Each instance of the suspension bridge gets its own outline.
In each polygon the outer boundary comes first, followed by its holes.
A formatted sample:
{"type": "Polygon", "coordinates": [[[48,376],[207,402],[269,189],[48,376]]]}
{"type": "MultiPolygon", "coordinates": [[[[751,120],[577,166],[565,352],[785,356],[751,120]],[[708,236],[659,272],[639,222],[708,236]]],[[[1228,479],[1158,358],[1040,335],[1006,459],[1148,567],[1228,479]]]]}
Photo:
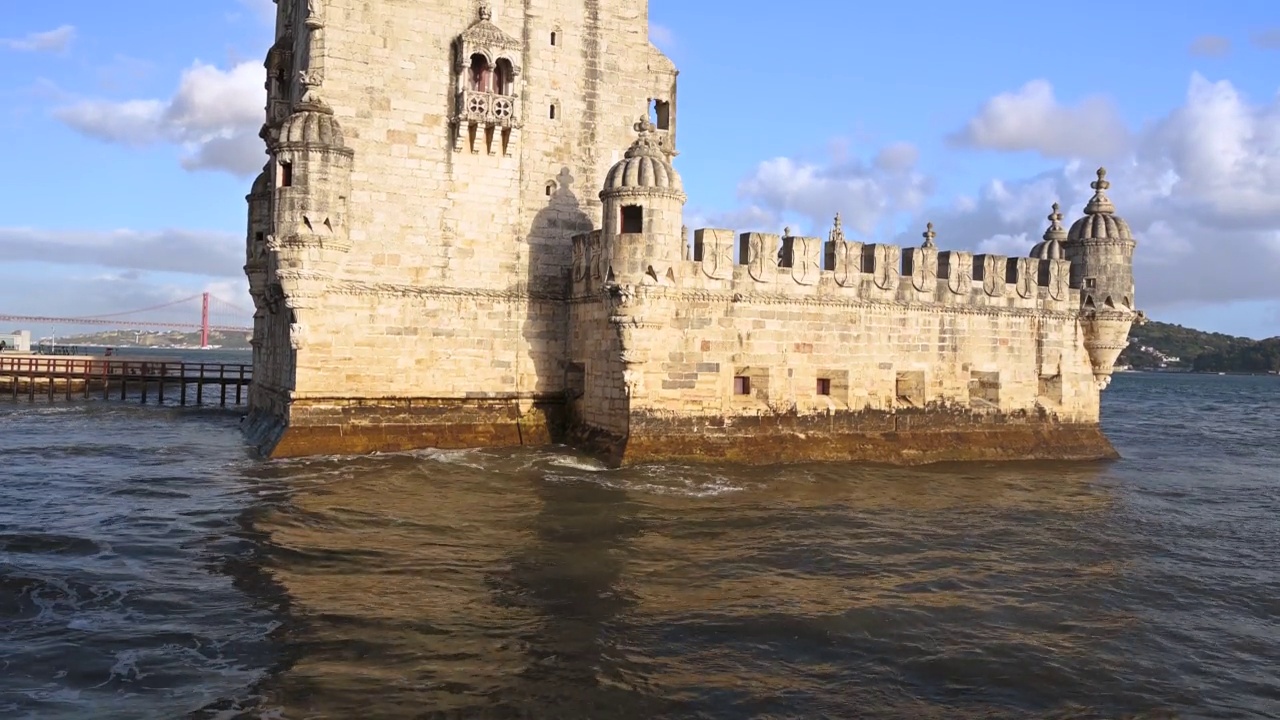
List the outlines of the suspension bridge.
{"type": "Polygon", "coordinates": [[[0,322],[28,324],[32,325],[49,324],[92,326],[102,326],[135,329],[158,329],[199,330],[201,335],[201,346],[209,345],[209,331],[234,332],[249,332],[253,329],[246,322],[253,312],[205,292],[200,294],[149,307],[115,313],[69,317],[21,315],[0,313],[0,322]],[[179,319],[181,311],[189,309],[194,320],[186,322],[179,319]]]}

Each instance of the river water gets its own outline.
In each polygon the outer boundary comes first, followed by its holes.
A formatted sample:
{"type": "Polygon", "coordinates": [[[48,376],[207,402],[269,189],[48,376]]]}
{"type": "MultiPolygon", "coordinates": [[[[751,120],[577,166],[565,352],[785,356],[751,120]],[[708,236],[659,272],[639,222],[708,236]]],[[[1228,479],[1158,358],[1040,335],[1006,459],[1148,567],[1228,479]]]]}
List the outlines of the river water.
{"type": "Polygon", "coordinates": [[[271,463],[254,462],[241,442],[235,413],[109,403],[0,404],[0,718],[899,718],[1280,718],[1280,378],[1125,374],[1104,395],[1105,428],[1125,458],[1115,463],[976,465],[903,469],[849,465],[810,465],[763,469],[661,465],[614,471],[566,450],[437,452],[271,463]]]}

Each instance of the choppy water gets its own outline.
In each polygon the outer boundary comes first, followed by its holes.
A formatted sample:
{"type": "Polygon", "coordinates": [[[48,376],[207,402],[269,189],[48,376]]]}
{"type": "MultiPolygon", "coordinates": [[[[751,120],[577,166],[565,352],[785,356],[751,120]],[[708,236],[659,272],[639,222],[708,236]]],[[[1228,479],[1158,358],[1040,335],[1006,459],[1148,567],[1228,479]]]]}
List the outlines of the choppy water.
{"type": "Polygon", "coordinates": [[[259,464],[247,458],[234,415],[99,403],[45,406],[0,405],[0,716],[20,718],[471,718],[769,718],[1280,717],[1280,378],[1123,375],[1105,395],[1106,429],[1126,458],[1113,464],[956,466],[907,469],[820,465],[768,469],[662,466],[610,471],[572,453],[545,451],[449,452],[259,464]]]}

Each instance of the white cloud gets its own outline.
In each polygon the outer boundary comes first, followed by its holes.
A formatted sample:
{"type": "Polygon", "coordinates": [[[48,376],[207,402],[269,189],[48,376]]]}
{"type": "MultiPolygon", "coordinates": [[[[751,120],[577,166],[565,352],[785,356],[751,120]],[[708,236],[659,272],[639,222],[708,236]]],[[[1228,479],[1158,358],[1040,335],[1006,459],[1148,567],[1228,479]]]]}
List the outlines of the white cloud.
{"type": "Polygon", "coordinates": [[[53,30],[42,32],[31,33],[21,38],[0,38],[0,48],[23,52],[65,52],[74,40],[76,36],[76,27],[69,25],[63,25],[53,30]]]}
{"type": "MultiPolygon", "coordinates": [[[[740,183],[737,194],[749,211],[747,218],[797,218],[812,232],[827,228],[836,212],[842,213],[846,227],[855,232],[869,233],[879,224],[899,213],[918,209],[931,191],[931,181],[916,169],[918,154],[914,146],[900,142],[881,150],[870,163],[846,157],[838,150],[831,162],[825,163],[780,157],[760,162],[754,172],[740,183]]],[[[742,227],[743,231],[761,228],[742,227]]]]}
{"type": "Polygon", "coordinates": [[[68,265],[94,265],[106,268],[163,272],[173,272],[214,277],[239,277],[243,275],[244,240],[230,233],[172,230],[146,232],[131,230],[101,231],[64,231],[30,228],[0,228],[0,262],[37,262],[68,265]]]}
{"type": "MultiPolygon", "coordinates": [[[[1141,306],[1164,307],[1185,303],[1217,303],[1280,298],[1280,243],[1275,242],[1280,221],[1280,98],[1265,104],[1253,104],[1229,81],[1212,82],[1195,73],[1190,79],[1184,104],[1142,131],[1126,161],[1109,165],[1110,196],[1139,239],[1134,263],[1141,306]]],[[[1075,160],[1056,170],[1017,182],[992,181],[968,202],[928,213],[938,225],[939,245],[1018,254],[1042,235],[1050,202],[1060,198],[1069,221],[1078,217],[1089,194],[1094,167],[1075,160]]]]}
{"type": "Polygon", "coordinates": [[[1103,97],[1088,97],[1073,105],[1061,105],[1055,97],[1051,84],[1044,80],[1032,80],[1016,91],[1003,93],[987,101],[976,116],[970,119],[962,130],[948,138],[955,145],[984,149],[1011,151],[1028,151],[1052,158],[1082,157],[1100,159],[1115,157],[1129,147],[1129,132],[1114,105],[1103,97]]]}
{"type": "MultiPolygon", "coordinates": [[[[1148,310],[1183,305],[1227,304],[1244,301],[1280,300],[1280,100],[1253,103],[1228,81],[1212,82],[1197,74],[1190,77],[1184,104],[1133,135],[1130,152],[1108,164],[1109,195],[1138,238],[1135,262],[1140,306],[1148,310]]],[[[723,225],[737,229],[776,229],[784,217],[799,214],[825,230],[834,211],[843,211],[847,227],[865,233],[867,228],[884,227],[886,218],[905,218],[907,230],[892,236],[850,236],[917,246],[924,222],[935,222],[939,247],[1022,256],[1042,237],[1052,202],[1060,202],[1068,224],[1079,217],[1090,194],[1098,163],[1073,158],[1037,175],[1014,180],[992,179],[967,196],[934,198],[930,179],[917,167],[911,146],[888,146],[863,166],[838,156],[824,164],[779,157],[762,163],[741,184],[742,209],[729,213],[702,212],[703,218],[734,217],[773,219],[768,226],[723,225]]]]}
{"type": "Polygon", "coordinates": [[[81,100],[55,109],[54,116],[81,133],[104,141],[138,147],[162,143],[177,143],[187,151],[182,163],[187,169],[218,169],[241,175],[250,175],[261,167],[265,150],[257,132],[263,120],[265,94],[260,63],[244,62],[226,71],[197,61],[182,74],[177,90],[169,100],[143,99],[121,101],[81,100]]]}
{"type": "Polygon", "coordinates": [[[649,25],[649,37],[651,42],[660,48],[669,49],[675,46],[676,40],[674,32],[666,26],[651,22],[649,25]]]}
{"type": "Polygon", "coordinates": [[[1230,54],[1232,47],[1231,39],[1217,35],[1203,35],[1194,39],[1189,48],[1190,55],[1201,57],[1223,57],[1230,54]]]}

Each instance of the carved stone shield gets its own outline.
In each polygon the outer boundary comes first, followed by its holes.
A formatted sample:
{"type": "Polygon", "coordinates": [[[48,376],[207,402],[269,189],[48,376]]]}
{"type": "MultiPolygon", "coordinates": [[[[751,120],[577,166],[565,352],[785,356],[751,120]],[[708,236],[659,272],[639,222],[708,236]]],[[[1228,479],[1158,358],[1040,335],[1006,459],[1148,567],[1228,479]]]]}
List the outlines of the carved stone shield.
{"type": "Polygon", "coordinates": [[[983,290],[989,297],[999,297],[1003,295],[1005,284],[1005,258],[987,254],[983,259],[983,290]]]}
{"type": "Polygon", "coordinates": [[[915,251],[912,266],[911,282],[916,291],[932,291],[936,290],[937,272],[937,256],[936,251],[930,248],[920,248],[915,251]]]}
{"type": "Polygon", "coordinates": [[[862,242],[835,242],[834,246],[835,260],[835,279],[837,284],[842,287],[857,287],[861,279],[862,242]]]}
{"type": "Polygon", "coordinates": [[[1019,258],[1017,263],[1018,273],[1016,287],[1016,291],[1020,298],[1028,299],[1035,296],[1037,287],[1036,278],[1036,260],[1032,258],[1019,258]]]}
{"type": "Polygon", "coordinates": [[[972,287],[972,259],[968,254],[952,256],[952,261],[947,280],[949,291],[957,295],[968,295],[972,287]]]}
{"type": "Polygon", "coordinates": [[[1063,261],[1057,261],[1051,260],[1048,273],[1048,293],[1051,298],[1058,301],[1063,300],[1068,296],[1069,288],[1069,264],[1063,261]]]}
{"type": "Polygon", "coordinates": [[[732,254],[732,243],[730,239],[722,237],[720,233],[706,232],[703,236],[704,242],[701,267],[705,275],[710,278],[721,279],[731,277],[733,261],[732,254]]]}
{"type": "Polygon", "coordinates": [[[770,242],[775,236],[754,233],[749,236],[749,251],[748,272],[753,279],[759,282],[772,282],[776,279],[777,257],[777,248],[770,242]]]}
{"type": "Polygon", "coordinates": [[[900,247],[887,245],[876,245],[875,269],[873,281],[877,287],[883,290],[888,290],[896,288],[899,276],[900,258],[900,247]]]}
{"type": "Polygon", "coordinates": [[[814,285],[819,281],[822,269],[821,264],[821,243],[818,238],[808,237],[794,237],[792,241],[792,265],[791,272],[793,280],[799,285],[814,285]]]}

